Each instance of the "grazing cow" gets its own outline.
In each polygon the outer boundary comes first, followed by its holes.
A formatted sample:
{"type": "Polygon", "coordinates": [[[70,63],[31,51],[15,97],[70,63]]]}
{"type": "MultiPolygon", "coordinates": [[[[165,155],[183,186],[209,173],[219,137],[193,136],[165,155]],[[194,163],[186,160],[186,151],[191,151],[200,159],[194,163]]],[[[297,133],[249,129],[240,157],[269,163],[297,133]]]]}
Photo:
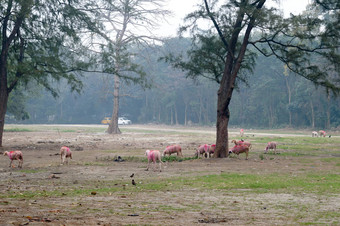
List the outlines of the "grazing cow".
{"type": "Polygon", "coordinates": [[[183,156],[182,153],[181,147],[178,145],[173,145],[171,146],[167,146],[167,147],[163,152],[162,156],[164,156],[169,155],[169,156],[174,153],[177,153],[177,156],[183,156]]]}
{"type": "Polygon", "coordinates": [[[266,152],[264,153],[267,153],[269,149],[273,149],[275,154],[276,154],[276,150],[277,144],[276,142],[268,142],[268,143],[264,151],[266,152]]]}
{"type": "Polygon", "coordinates": [[[60,164],[62,165],[63,163],[64,165],[65,159],[67,164],[68,164],[68,160],[67,158],[73,159],[72,158],[72,153],[69,147],[64,146],[62,148],[61,146],[60,152],[61,160],[60,164]]]}
{"type": "Polygon", "coordinates": [[[215,143],[214,145],[213,143],[211,146],[210,144],[209,151],[209,157],[210,159],[211,155],[213,155],[215,151],[216,147],[215,143]]]}
{"type": "Polygon", "coordinates": [[[241,153],[245,153],[246,155],[246,160],[248,159],[249,149],[249,147],[245,145],[235,145],[234,147],[229,150],[229,154],[233,153],[237,155],[237,156],[241,153]]]}
{"type": "Polygon", "coordinates": [[[15,167],[12,164],[13,160],[18,160],[19,162],[18,167],[21,168],[22,168],[23,162],[23,155],[21,151],[17,150],[15,151],[9,151],[11,152],[6,151],[4,152],[4,156],[8,156],[10,160],[10,164],[9,167],[15,167]]]}
{"type": "Polygon", "coordinates": [[[206,144],[202,145],[201,145],[196,149],[195,156],[195,157],[200,158],[200,156],[204,156],[203,155],[207,158],[209,155],[208,151],[209,152],[210,145],[206,144]]]}
{"type": "Polygon", "coordinates": [[[234,143],[236,145],[244,145],[248,146],[249,150],[251,147],[251,143],[243,140],[238,141],[234,140],[233,139],[231,143],[234,143]]]}
{"type": "Polygon", "coordinates": [[[325,137],[326,136],[326,132],[322,130],[319,131],[319,136],[321,137],[325,137]]]}
{"type": "Polygon", "coordinates": [[[312,137],[318,137],[319,136],[318,133],[319,132],[313,131],[312,133],[312,137]]]}
{"type": "Polygon", "coordinates": [[[163,162],[161,160],[161,155],[159,150],[146,150],[145,155],[147,156],[148,162],[147,168],[146,171],[150,170],[149,169],[149,167],[152,160],[153,163],[153,167],[155,172],[155,166],[157,159],[159,162],[159,169],[161,173],[161,165],[163,162]]]}
{"type": "Polygon", "coordinates": [[[244,135],[244,129],[240,129],[240,136],[243,137],[244,135]]]}

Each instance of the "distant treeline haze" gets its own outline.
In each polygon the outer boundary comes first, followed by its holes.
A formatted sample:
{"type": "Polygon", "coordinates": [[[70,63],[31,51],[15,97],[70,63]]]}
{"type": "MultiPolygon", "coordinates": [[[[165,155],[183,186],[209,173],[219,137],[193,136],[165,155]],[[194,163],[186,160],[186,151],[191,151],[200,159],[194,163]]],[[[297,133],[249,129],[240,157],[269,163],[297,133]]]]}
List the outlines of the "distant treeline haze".
{"type": "MultiPolygon", "coordinates": [[[[253,75],[248,75],[247,84],[238,82],[237,92],[233,95],[231,107],[231,117],[230,126],[249,128],[276,128],[289,127],[326,129],[340,127],[340,98],[336,98],[331,94],[327,94],[324,88],[317,88],[310,82],[287,71],[283,64],[272,58],[266,58],[260,55],[253,75]]],[[[135,60],[144,65],[144,69],[147,73],[151,88],[144,90],[137,85],[123,83],[121,88],[120,109],[120,116],[126,116],[134,123],[155,123],[189,125],[214,125],[216,121],[216,108],[218,83],[202,78],[197,80],[187,79],[184,72],[172,69],[168,64],[158,60],[166,50],[166,46],[159,46],[151,49],[144,49],[140,58],[135,60]]],[[[83,79],[84,87],[81,95],[70,92],[65,84],[56,84],[61,92],[59,98],[55,99],[44,90],[35,89],[34,96],[31,91],[25,106],[30,118],[19,123],[91,123],[99,124],[104,117],[110,117],[112,113],[113,103],[111,79],[102,74],[86,74],[83,79]]],[[[176,39],[172,41],[179,50],[183,51],[190,46],[188,40],[176,39]]],[[[7,123],[19,122],[11,118],[7,118],[7,123]]]]}

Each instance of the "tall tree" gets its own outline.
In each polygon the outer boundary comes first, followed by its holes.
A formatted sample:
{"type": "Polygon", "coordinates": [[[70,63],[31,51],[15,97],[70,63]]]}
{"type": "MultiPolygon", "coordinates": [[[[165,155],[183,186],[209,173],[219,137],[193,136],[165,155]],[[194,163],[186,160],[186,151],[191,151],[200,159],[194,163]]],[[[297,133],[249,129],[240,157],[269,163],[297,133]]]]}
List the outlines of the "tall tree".
{"type": "Polygon", "coordinates": [[[30,83],[43,86],[55,96],[57,96],[59,91],[49,84],[52,81],[66,80],[71,89],[79,91],[81,88],[81,83],[75,71],[86,68],[86,64],[80,56],[84,57],[80,34],[94,24],[79,8],[86,8],[87,4],[92,5],[90,1],[83,2],[76,0],[71,1],[67,0],[56,1],[50,0],[41,1],[25,0],[6,0],[1,2],[0,9],[0,21],[1,25],[0,36],[1,45],[0,58],[0,146],[2,146],[2,139],[8,100],[10,93],[17,88],[21,86],[25,86],[30,83]]]}
{"type": "Polygon", "coordinates": [[[115,1],[109,0],[101,0],[98,4],[97,16],[104,24],[103,30],[99,34],[100,40],[99,44],[104,54],[103,62],[104,72],[113,76],[114,85],[113,90],[113,100],[114,104],[112,113],[112,117],[108,129],[108,133],[113,134],[120,133],[118,126],[119,105],[120,95],[120,81],[123,78],[145,86],[145,73],[142,67],[133,61],[135,53],[131,47],[134,46],[150,44],[150,41],[159,40],[152,31],[158,24],[162,18],[170,13],[166,10],[162,10],[162,4],[165,0],[119,0],[115,1]]]}
{"type": "MultiPolygon", "coordinates": [[[[198,6],[198,10],[188,15],[186,19],[192,23],[182,29],[185,30],[190,29],[195,37],[216,35],[224,46],[223,63],[223,71],[220,75],[217,110],[217,132],[215,157],[226,157],[228,148],[228,127],[230,116],[229,106],[236,83],[244,68],[248,68],[255,63],[247,60],[247,56],[252,56],[255,51],[268,57],[273,56],[283,62],[292,72],[303,77],[336,93],[340,91],[339,74],[339,31],[339,19],[339,2],[335,0],[317,0],[309,7],[313,12],[285,18],[279,10],[267,7],[269,1],[263,0],[226,0],[222,1],[214,0],[204,0],[198,6]],[[207,32],[196,23],[200,19],[207,19],[212,23],[207,32]],[[329,74],[330,69],[336,73],[329,74]],[[319,13],[314,13],[315,9],[319,13]]],[[[206,62],[214,59],[214,57],[203,55],[199,58],[206,62]]],[[[195,62],[194,55],[189,53],[189,62],[195,62]]],[[[204,68],[213,67],[213,63],[206,66],[202,64],[204,68]]],[[[196,68],[186,68],[189,72],[193,72],[196,68]]],[[[215,43],[210,41],[211,46],[215,43]]],[[[215,77],[214,73],[210,73],[215,77]]]]}

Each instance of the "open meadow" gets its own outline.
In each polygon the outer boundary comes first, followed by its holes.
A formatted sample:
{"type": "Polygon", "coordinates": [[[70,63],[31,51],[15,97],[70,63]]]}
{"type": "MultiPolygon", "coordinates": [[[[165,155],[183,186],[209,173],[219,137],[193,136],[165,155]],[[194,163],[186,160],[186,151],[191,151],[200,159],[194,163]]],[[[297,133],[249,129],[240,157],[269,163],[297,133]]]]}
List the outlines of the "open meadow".
{"type": "MultiPolygon", "coordinates": [[[[6,125],[1,153],[12,150],[21,150],[24,158],[23,168],[10,168],[8,156],[0,156],[0,225],[199,225],[340,225],[340,132],[330,132],[331,137],[311,137],[311,131],[275,130],[245,130],[244,139],[253,144],[247,161],[244,154],[223,159],[194,159],[194,151],[199,145],[215,143],[215,127],[189,127],[154,125],[133,125],[121,126],[122,135],[109,135],[105,133],[107,126],[101,125],[6,125]],[[163,151],[165,147],[173,144],[178,144],[182,146],[183,158],[167,158],[162,172],[150,170],[146,172],[147,160],[144,154],[146,149],[156,149],[163,151]],[[69,160],[69,165],[60,165],[59,150],[61,146],[69,146],[73,153],[73,159],[69,160]],[[264,149],[268,141],[276,141],[278,145],[277,154],[271,152],[264,154],[264,149]],[[118,155],[123,160],[118,162],[118,155]]],[[[229,139],[240,139],[238,129],[230,129],[229,139]]],[[[19,163],[14,161],[15,167],[19,163]]]]}

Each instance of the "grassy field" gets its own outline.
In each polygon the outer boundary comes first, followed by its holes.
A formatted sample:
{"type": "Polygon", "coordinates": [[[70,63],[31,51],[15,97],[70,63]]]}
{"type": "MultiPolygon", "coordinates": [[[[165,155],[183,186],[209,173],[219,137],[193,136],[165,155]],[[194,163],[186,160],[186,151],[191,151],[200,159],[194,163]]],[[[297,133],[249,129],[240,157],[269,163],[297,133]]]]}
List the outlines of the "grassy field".
{"type": "MultiPolygon", "coordinates": [[[[62,166],[50,159],[55,151],[45,146],[46,155],[42,155],[39,161],[46,158],[46,164],[38,167],[34,166],[36,153],[42,152],[33,148],[35,143],[27,139],[27,157],[23,169],[7,169],[8,160],[3,157],[0,163],[2,167],[0,173],[1,184],[0,203],[0,224],[22,224],[33,222],[73,225],[79,225],[85,223],[89,225],[105,224],[126,225],[172,225],[177,224],[192,225],[205,223],[220,225],[340,225],[340,139],[335,132],[331,138],[312,138],[307,131],[297,131],[298,136],[292,136],[292,131],[253,131],[244,138],[251,141],[253,147],[248,160],[244,160],[245,156],[233,157],[226,159],[194,159],[191,150],[203,141],[214,142],[215,136],[212,128],[199,128],[195,129],[176,127],[134,127],[130,126],[122,127],[122,135],[110,136],[104,133],[106,128],[102,126],[67,126],[59,127],[53,126],[11,125],[6,127],[6,138],[16,140],[15,136],[34,137],[41,133],[52,133],[50,140],[65,139],[72,145],[85,137],[91,139],[82,141],[83,146],[97,142],[95,148],[76,153],[77,158],[68,166],[62,166]],[[184,158],[172,156],[162,160],[166,162],[162,172],[145,171],[146,159],[143,155],[144,147],[157,142],[163,145],[165,140],[175,140],[184,147],[184,158]],[[264,154],[263,150],[267,141],[278,141],[278,154],[264,154]],[[114,162],[115,157],[120,153],[125,161],[121,163],[114,162]],[[131,176],[133,172],[137,185],[131,185],[131,176]],[[105,146],[98,146],[111,139],[113,141],[105,146]],[[73,142],[72,137],[78,138],[73,142]]],[[[237,130],[231,130],[230,139],[239,139],[237,130]]]]}

